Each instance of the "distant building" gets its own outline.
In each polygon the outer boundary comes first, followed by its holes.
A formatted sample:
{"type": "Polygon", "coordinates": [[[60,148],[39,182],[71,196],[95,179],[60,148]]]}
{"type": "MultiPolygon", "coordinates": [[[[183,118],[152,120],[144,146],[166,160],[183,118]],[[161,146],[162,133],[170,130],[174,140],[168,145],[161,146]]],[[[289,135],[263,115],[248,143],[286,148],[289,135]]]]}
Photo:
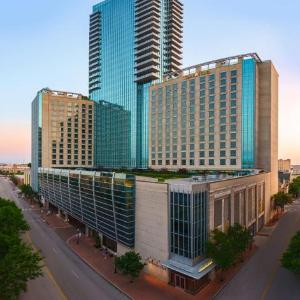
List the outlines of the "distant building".
{"type": "Polygon", "coordinates": [[[279,159],[278,162],[278,169],[279,171],[283,171],[290,172],[292,168],[291,161],[290,159],[285,159],[287,160],[281,159],[279,159]]]}
{"type": "Polygon", "coordinates": [[[261,169],[271,173],[272,193],[276,193],[278,188],[278,75],[271,61],[262,61],[257,54],[254,53],[216,60],[191,67],[172,73],[165,77],[163,82],[155,84],[150,88],[149,119],[149,166],[154,169],[163,169],[218,170],[261,169]]]}
{"type": "MultiPolygon", "coordinates": [[[[119,152],[116,145],[110,144],[111,148],[106,147],[104,151],[111,151],[110,159],[105,159],[101,161],[109,163],[103,167],[113,166],[132,168],[148,168],[148,116],[149,86],[156,81],[161,81],[166,73],[176,71],[181,68],[182,52],[182,39],[183,5],[180,0],[105,0],[93,6],[93,11],[90,17],[89,55],[89,90],[90,98],[96,101],[104,101],[121,106],[125,110],[129,112],[130,120],[130,126],[126,127],[128,131],[125,135],[130,137],[130,147],[127,147],[127,139],[121,149],[128,151],[122,154],[126,159],[126,165],[122,159],[118,158],[119,152]],[[113,163],[112,158],[116,159],[113,163]]],[[[96,157],[101,157],[102,148],[96,147],[96,157]]],[[[120,134],[120,140],[115,141],[119,144],[123,139],[120,134]]],[[[101,136],[96,136],[94,140],[99,140],[101,136]]]]}
{"type": "Polygon", "coordinates": [[[23,173],[30,169],[28,166],[28,164],[1,164],[0,167],[0,171],[1,171],[13,174],[22,173],[23,173]]]}
{"type": "Polygon", "coordinates": [[[94,102],[79,94],[42,89],[38,92],[36,97],[32,103],[32,149],[31,184],[34,190],[38,191],[38,167],[64,168],[93,167],[94,145],[94,102]]]}

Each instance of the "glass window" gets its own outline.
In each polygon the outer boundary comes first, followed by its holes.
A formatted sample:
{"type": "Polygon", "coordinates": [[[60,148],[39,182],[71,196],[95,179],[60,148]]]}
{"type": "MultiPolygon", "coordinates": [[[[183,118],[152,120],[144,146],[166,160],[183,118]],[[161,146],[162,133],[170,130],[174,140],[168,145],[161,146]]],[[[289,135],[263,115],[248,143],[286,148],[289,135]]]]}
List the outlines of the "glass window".
{"type": "Polygon", "coordinates": [[[236,150],[231,150],[230,153],[231,156],[236,156],[236,150]]]}
{"type": "Polygon", "coordinates": [[[222,72],[221,71],[220,76],[222,79],[227,77],[227,72],[222,72]]]}
{"type": "Polygon", "coordinates": [[[226,165],[226,159],[220,159],[220,165],[226,165]]]}
{"type": "Polygon", "coordinates": [[[199,165],[203,166],[204,164],[205,166],[205,160],[201,159],[199,161],[199,165]]]}
{"type": "Polygon", "coordinates": [[[209,157],[214,157],[214,151],[209,151],[209,157]]]}
{"type": "Polygon", "coordinates": [[[237,70],[233,70],[232,69],[231,74],[232,77],[237,76],[237,70]]]}
{"type": "Polygon", "coordinates": [[[231,165],[236,165],[237,164],[236,159],[231,159],[230,162],[231,165]]]}
{"type": "Polygon", "coordinates": [[[214,165],[214,160],[213,159],[209,159],[209,165],[214,165]]]}
{"type": "Polygon", "coordinates": [[[225,150],[221,150],[220,153],[220,157],[226,157],[226,151],[225,150]]]}
{"type": "Polygon", "coordinates": [[[199,153],[199,157],[202,157],[200,158],[205,157],[205,151],[200,151],[199,153]]]}

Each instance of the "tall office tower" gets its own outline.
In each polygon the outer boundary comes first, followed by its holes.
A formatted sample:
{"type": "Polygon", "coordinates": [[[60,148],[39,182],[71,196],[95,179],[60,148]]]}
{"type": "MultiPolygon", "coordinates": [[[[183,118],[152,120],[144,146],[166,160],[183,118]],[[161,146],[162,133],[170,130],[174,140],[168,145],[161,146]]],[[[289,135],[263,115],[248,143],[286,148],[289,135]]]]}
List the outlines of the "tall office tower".
{"type": "Polygon", "coordinates": [[[278,185],[277,177],[278,167],[278,75],[271,61],[261,61],[257,54],[247,54],[208,62],[169,74],[162,83],[156,84],[150,88],[151,98],[150,104],[149,139],[149,163],[151,168],[158,169],[164,168],[173,169],[185,168],[192,170],[223,170],[250,169],[259,168],[272,173],[272,184],[274,188],[272,192],[276,192],[278,185]]]}
{"type": "Polygon", "coordinates": [[[32,103],[32,147],[31,184],[34,190],[38,192],[38,167],[53,168],[64,168],[93,167],[94,145],[93,141],[94,135],[94,102],[79,94],[64,92],[53,91],[48,89],[43,89],[38,92],[36,97],[32,103]]]}
{"type": "MultiPolygon", "coordinates": [[[[106,158],[101,151],[101,137],[96,134],[95,141],[96,148],[95,157],[95,165],[112,168],[121,167],[148,167],[148,110],[149,88],[152,83],[162,81],[164,74],[181,69],[183,4],[178,0],[105,0],[94,6],[90,17],[89,70],[89,86],[90,98],[96,101],[106,101],[123,107],[130,115],[130,123],[127,128],[130,138],[130,149],[121,155],[113,142],[118,139],[118,135],[112,138],[106,146],[112,151],[105,151],[106,158]],[[126,165],[124,165],[124,155],[126,159],[126,165]]],[[[110,135],[109,129],[101,128],[110,135]]]]}

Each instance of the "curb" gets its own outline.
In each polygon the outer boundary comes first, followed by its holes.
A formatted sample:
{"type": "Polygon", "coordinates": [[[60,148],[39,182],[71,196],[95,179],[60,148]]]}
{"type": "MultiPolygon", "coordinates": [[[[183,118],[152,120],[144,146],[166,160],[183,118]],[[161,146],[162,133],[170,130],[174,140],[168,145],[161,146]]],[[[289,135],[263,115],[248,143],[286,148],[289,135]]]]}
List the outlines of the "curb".
{"type": "Polygon", "coordinates": [[[127,293],[118,286],[104,275],[104,274],[100,272],[92,265],[85,259],[78,254],[70,245],[70,241],[75,238],[76,235],[74,235],[70,237],[66,240],[66,243],[71,251],[75,254],[89,267],[98,274],[106,281],[119,291],[121,293],[128,297],[129,299],[134,300],[134,298],[133,298],[127,293]]]}

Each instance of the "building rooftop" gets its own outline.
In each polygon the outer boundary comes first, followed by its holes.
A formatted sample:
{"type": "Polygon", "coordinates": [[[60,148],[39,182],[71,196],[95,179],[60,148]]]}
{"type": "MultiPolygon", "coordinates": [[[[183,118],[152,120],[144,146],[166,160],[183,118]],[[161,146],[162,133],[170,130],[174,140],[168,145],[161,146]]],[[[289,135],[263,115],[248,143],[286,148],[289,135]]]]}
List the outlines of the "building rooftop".
{"type": "Polygon", "coordinates": [[[168,81],[169,80],[174,79],[180,76],[186,76],[193,75],[197,76],[201,72],[208,71],[214,69],[218,67],[227,66],[238,64],[241,60],[253,58],[256,62],[261,63],[262,61],[260,57],[259,57],[257,53],[246,53],[248,54],[244,54],[223,58],[219,59],[210,61],[187,67],[179,71],[170,73],[165,76],[164,81],[168,81]]]}
{"type": "Polygon", "coordinates": [[[65,97],[77,99],[84,100],[91,100],[88,97],[78,93],[68,92],[66,91],[62,91],[52,90],[48,88],[43,88],[43,89],[39,91],[44,94],[51,94],[53,96],[61,97],[65,97]]]}

